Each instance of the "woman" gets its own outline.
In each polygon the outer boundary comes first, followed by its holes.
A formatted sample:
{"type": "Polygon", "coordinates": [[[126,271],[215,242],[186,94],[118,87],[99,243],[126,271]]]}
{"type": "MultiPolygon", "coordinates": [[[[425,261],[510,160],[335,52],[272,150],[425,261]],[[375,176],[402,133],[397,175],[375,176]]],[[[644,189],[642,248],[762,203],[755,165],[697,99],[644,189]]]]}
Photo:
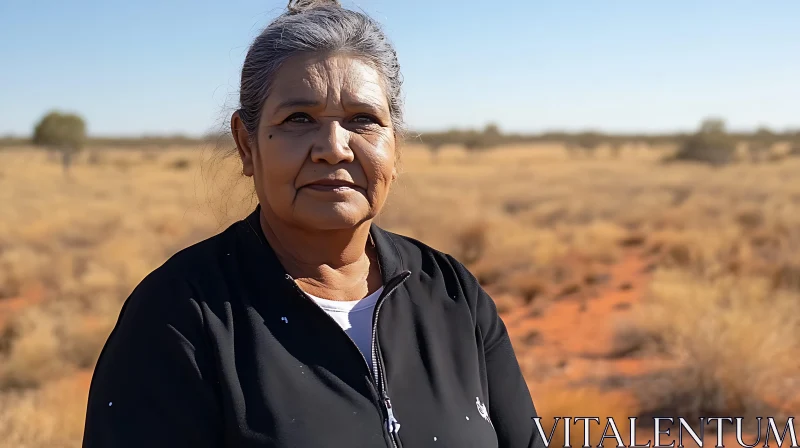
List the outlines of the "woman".
{"type": "Polygon", "coordinates": [[[99,359],[91,386],[83,447],[524,447],[543,446],[534,421],[535,410],[505,329],[492,301],[460,262],[417,241],[382,230],[371,223],[383,206],[396,175],[397,144],[402,124],[399,66],[394,50],[376,23],[365,15],[341,8],[336,0],[291,2],[288,11],[267,27],[250,48],[242,68],[240,107],[230,122],[245,176],[252,177],[260,204],[250,216],[213,237],[181,251],[144,279],[129,297],[99,359]]]}

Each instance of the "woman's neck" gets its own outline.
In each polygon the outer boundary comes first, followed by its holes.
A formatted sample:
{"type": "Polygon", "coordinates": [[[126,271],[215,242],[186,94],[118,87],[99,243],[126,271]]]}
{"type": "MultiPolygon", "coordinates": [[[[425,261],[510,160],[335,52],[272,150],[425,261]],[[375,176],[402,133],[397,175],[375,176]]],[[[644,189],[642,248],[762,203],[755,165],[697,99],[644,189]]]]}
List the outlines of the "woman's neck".
{"type": "Polygon", "coordinates": [[[368,245],[371,220],[350,229],[323,231],[312,231],[288,225],[270,214],[262,207],[260,222],[265,236],[284,268],[297,282],[301,289],[313,295],[328,298],[332,300],[357,300],[377,289],[382,283],[374,249],[368,245]]]}

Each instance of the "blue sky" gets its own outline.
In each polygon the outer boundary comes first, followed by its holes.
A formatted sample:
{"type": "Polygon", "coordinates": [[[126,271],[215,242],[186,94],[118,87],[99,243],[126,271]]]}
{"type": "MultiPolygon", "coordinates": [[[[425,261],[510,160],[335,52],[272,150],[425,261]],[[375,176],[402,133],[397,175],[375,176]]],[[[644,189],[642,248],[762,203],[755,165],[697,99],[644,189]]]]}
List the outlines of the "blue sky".
{"type": "MultiPolygon", "coordinates": [[[[703,116],[723,116],[731,129],[747,129],[765,125],[778,130],[800,126],[800,0],[759,2],[731,0],[678,1],[604,0],[564,1],[344,0],[346,6],[359,7],[380,21],[396,46],[404,73],[407,120],[412,128],[422,130],[481,126],[494,121],[504,130],[528,132],[593,129],[620,132],[656,132],[694,129],[703,116]]],[[[27,135],[39,117],[52,108],[79,112],[87,119],[90,133],[97,135],[177,134],[198,135],[222,126],[236,106],[238,73],[248,45],[258,32],[285,7],[285,0],[169,1],[69,1],[0,0],[0,134],[27,135]]]]}

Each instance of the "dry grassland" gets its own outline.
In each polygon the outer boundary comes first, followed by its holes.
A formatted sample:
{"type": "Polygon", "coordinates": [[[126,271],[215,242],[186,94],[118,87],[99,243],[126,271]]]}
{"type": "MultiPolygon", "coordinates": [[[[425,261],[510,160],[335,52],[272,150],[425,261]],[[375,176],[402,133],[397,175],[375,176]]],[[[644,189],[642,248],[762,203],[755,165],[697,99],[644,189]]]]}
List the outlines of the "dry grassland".
{"type": "MultiPolygon", "coordinates": [[[[747,415],[768,408],[790,413],[800,407],[788,390],[797,390],[800,313],[795,312],[800,293],[800,158],[762,164],[737,164],[722,168],[659,163],[667,148],[625,148],[616,156],[599,149],[594,158],[573,158],[559,145],[540,145],[469,154],[455,148],[444,148],[434,160],[424,148],[406,147],[402,175],[378,224],[388,229],[420,239],[465,261],[492,294],[502,312],[518,323],[509,327],[539,411],[545,415],[646,415],[656,413],[747,415]],[[644,374],[632,373],[578,383],[559,382],[561,369],[543,369],[549,363],[578,365],[582,355],[570,352],[570,318],[580,312],[599,322],[597,344],[604,344],[600,358],[612,363],[664,361],[669,368],[644,374]],[[628,289],[634,297],[621,314],[592,312],[594,302],[628,289]],[[526,316],[544,316],[549,325],[561,325],[566,335],[557,343],[537,337],[537,323],[526,316]],[[614,267],[632,259],[631,282],[621,282],[614,267]],[[548,349],[539,357],[527,349],[538,345],[548,349]]],[[[85,155],[66,179],[57,161],[30,147],[0,151],[0,446],[37,448],[79,446],[90,371],[125,299],[135,284],[179,249],[214,234],[250,211],[255,201],[235,162],[211,159],[212,148],[186,148],[162,152],[151,150],[107,150],[85,155]]]]}

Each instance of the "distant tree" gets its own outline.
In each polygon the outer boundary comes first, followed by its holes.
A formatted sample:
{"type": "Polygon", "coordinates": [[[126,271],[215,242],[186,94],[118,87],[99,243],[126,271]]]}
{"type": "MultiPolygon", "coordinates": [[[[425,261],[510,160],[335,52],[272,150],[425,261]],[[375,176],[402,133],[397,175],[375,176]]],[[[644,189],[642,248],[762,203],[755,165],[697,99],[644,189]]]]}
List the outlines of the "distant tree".
{"type": "Polygon", "coordinates": [[[767,128],[766,127],[762,127],[757,130],[748,143],[748,151],[750,156],[753,161],[757,161],[759,162],[767,160],[769,157],[769,153],[772,147],[777,140],[777,135],[767,128]]]}
{"type": "Polygon", "coordinates": [[[42,146],[52,151],[59,152],[62,158],[62,164],[65,175],[69,173],[69,169],[73,158],[83,147],[86,140],[86,125],[84,121],[79,115],[63,113],[56,111],[52,111],[47,114],[36,124],[33,134],[33,143],[37,145],[42,146]]]}
{"type": "Polygon", "coordinates": [[[766,161],[769,159],[771,149],[774,143],[778,141],[779,136],[766,127],[761,126],[752,134],[745,134],[740,137],[740,142],[744,142],[746,144],[748,156],[751,161],[758,162],[766,161]]]}
{"type": "Polygon", "coordinates": [[[680,160],[694,161],[717,166],[729,163],[734,160],[735,152],[735,140],[727,133],[724,121],[718,118],[710,118],[702,121],[696,133],[685,138],[673,159],[680,160]]]}
{"type": "Polygon", "coordinates": [[[726,133],[726,127],[725,123],[723,119],[714,117],[715,118],[708,118],[702,121],[699,127],[698,132],[700,134],[704,134],[709,135],[726,133]]]}
{"type": "Polygon", "coordinates": [[[499,143],[503,135],[498,125],[494,123],[490,123],[485,126],[483,132],[483,136],[487,143],[493,145],[499,143]]]}
{"type": "Polygon", "coordinates": [[[474,151],[485,148],[484,141],[482,137],[478,132],[468,134],[464,137],[463,144],[464,148],[469,151],[474,151]]]}
{"type": "Polygon", "coordinates": [[[592,156],[595,150],[599,147],[602,142],[602,136],[595,132],[585,132],[577,135],[577,144],[588,156],[592,156]]]}
{"type": "Polygon", "coordinates": [[[760,140],[767,142],[774,142],[777,136],[773,131],[766,127],[760,127],[755,134],[755,139],[760,140]]]}
{"type": "Polygon", "coordinates": [[[496,124],[491,123],[486,125],[482,131],[469,131],[466,135],[463,142],[465,148],[470,151],[480,150],[495,147],[504,143],[504,137],[499,128],[496,124]]]}

